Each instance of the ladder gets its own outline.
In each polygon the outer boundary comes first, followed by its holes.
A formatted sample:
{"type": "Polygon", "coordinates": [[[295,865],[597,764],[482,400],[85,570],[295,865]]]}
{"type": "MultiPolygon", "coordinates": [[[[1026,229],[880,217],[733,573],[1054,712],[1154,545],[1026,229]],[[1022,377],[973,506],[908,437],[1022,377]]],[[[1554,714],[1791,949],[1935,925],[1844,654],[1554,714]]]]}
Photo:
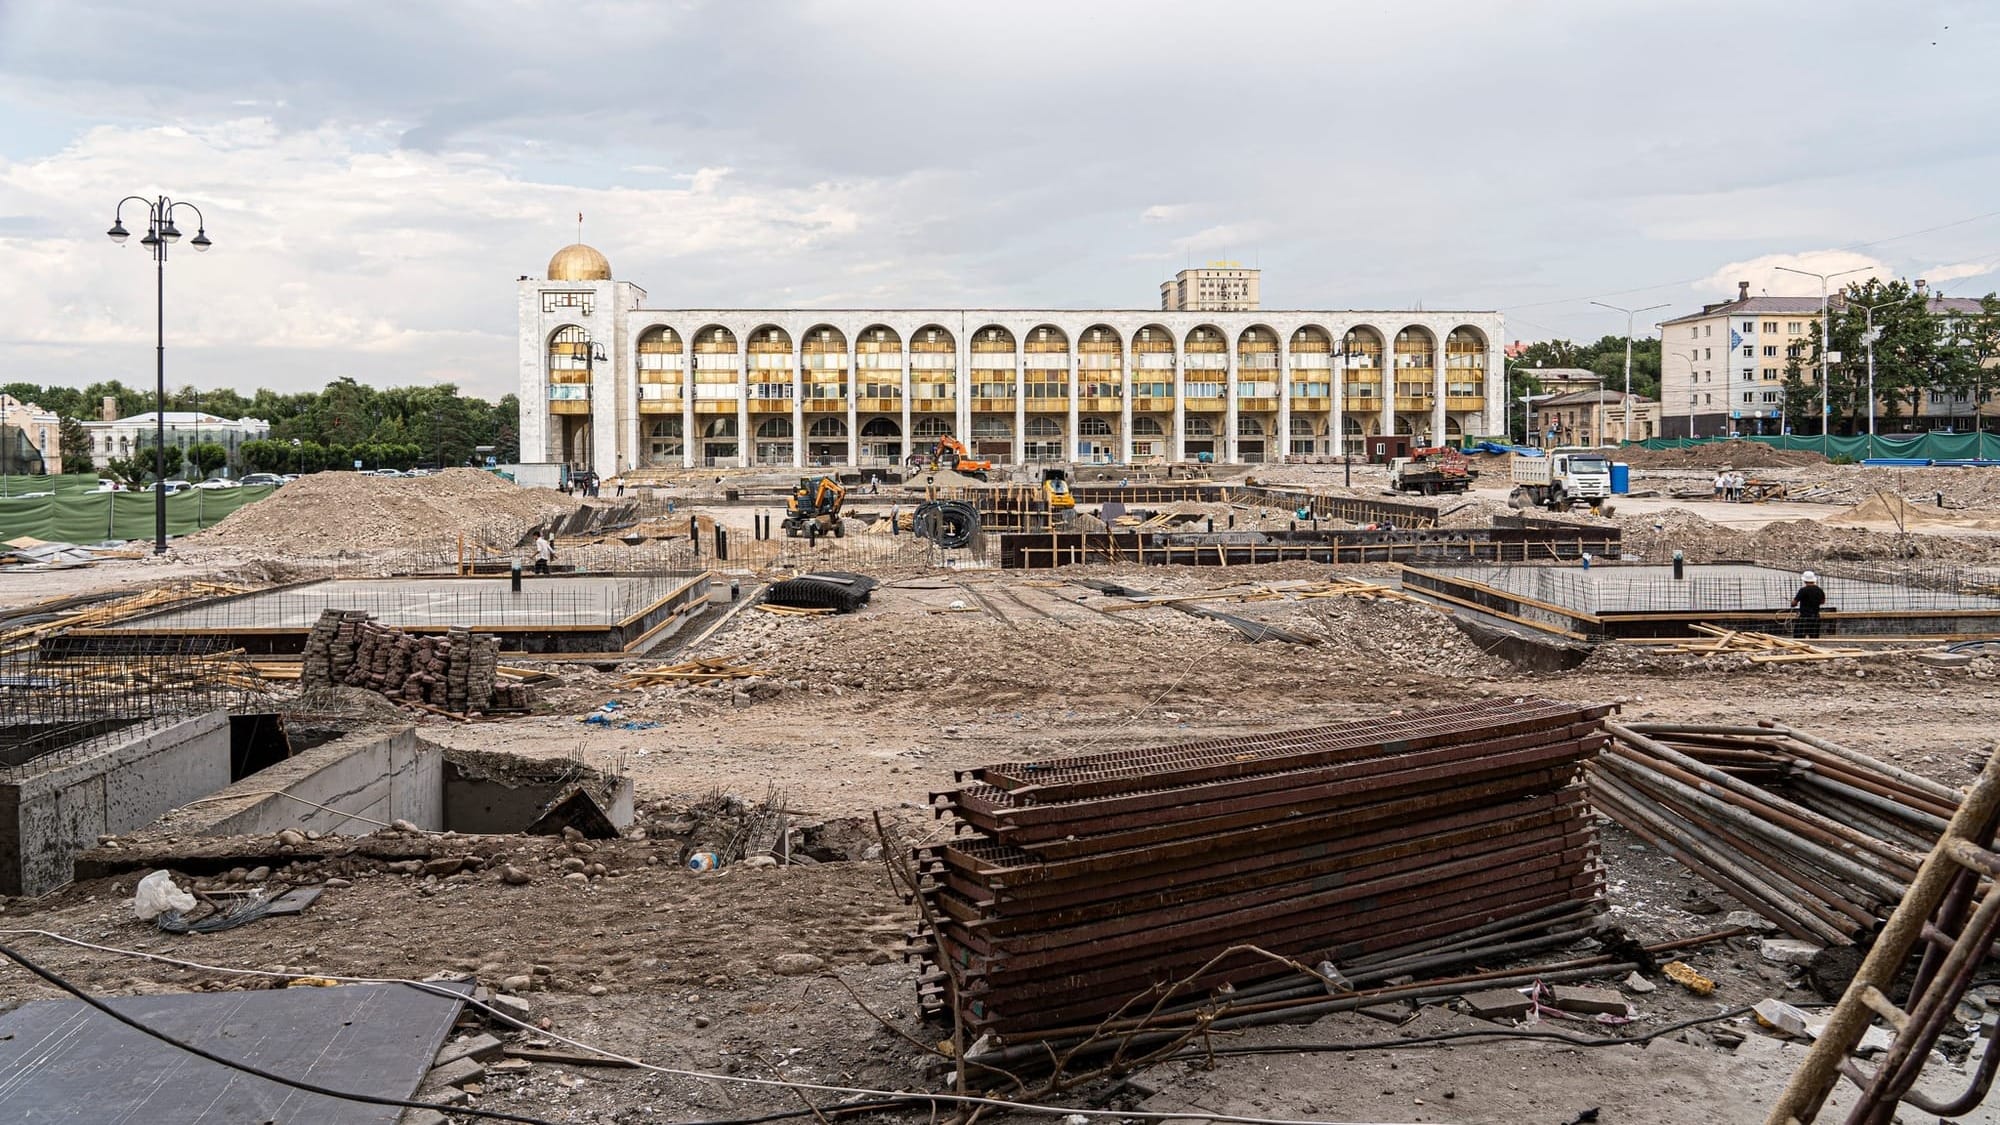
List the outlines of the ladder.
{"type": "Polygon", "coordinates": [[[1937,1100],[1912,1089],[1917,1077],[2000,932],[2000,888],[1990,880],[2000,873],[2000,855],[1990,849],[2000,822],[2000,746],[1996,748],[1876,940],[1809,1053],[1766,1118],[1766,1125],[1809,1125],[1843,1076],[1860,1088],[1860,1097],[1847,1118],[1848,1125],[1890,1125],[1900,1102],[1941,1117],[1958,1117],[1981,1105],[2000,1062],[2000,1015],[1989,1014],[1981,1024],[1981,1058],[1967,1089],[1952,1100],[1937,1100]],[[1893,1044],[1869,1074],[1850,1055],[1876,1017],[1893,1031],[1893,1044]],[[1924,951],[1906,1002],[1900,1007],[1886,993],[1920,943],[1924,951]]]}

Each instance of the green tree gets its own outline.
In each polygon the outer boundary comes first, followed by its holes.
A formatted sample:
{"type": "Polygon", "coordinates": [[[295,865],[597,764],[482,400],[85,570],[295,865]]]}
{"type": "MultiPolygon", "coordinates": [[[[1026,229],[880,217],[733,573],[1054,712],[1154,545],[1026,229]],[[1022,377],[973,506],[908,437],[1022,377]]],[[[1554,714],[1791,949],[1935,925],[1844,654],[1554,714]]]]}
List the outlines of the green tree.
{"type": "Polygon", "coordinates": [[[108,459],[103,471],[104,475],[129,487],[136,488],[151,479],[153,466],[151,458],[136,456],[108,459]]]}
{"type": "Polygon", "coordinates": [[[193,445],[187,451],[187,461],[192,465],[204,480],[226,465],[229,459],[229,450],[224,446],[217,443],[204,442],[193,445]]]}
{"type": "Polygon", "coordinates": [[[60,449],[65,472],[87,472],[91,463],[91,437],[78,418],[70,415],[63,415],[60,420],[59,437],[60,449]]]}
{"type": "MultiPolygon", "coordinates": [[[[1795,354],[1787,357],[1781,389],[1783,424],[1794,432],[1804,433],[1809,423],[1817,429],[1817,400],[1815,390],[1806,382],[1801,355],[1795,354]]],[[[1812,330],[1816,335],[1818,326],[1814,323],[1812,330]]]]}

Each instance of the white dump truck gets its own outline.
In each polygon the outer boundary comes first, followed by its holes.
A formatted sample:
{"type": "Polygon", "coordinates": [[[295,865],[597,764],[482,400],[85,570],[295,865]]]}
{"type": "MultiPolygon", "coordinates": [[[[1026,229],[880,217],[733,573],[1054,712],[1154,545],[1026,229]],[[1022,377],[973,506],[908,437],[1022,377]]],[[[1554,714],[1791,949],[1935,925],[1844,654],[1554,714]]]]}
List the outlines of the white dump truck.
{"type": "Polygon", "coordinates": [[[1510,478],[1513,485],[1509,503],[1518,508],[1543,507],[1553,510],[1566,510],[1579,502],[1601,511],[1608,510],[1611,494],[1611,462],[1603,451],[1586,448],[1555,448],[1539,456],[1512,455],[1510,459],[1510,478]]]}

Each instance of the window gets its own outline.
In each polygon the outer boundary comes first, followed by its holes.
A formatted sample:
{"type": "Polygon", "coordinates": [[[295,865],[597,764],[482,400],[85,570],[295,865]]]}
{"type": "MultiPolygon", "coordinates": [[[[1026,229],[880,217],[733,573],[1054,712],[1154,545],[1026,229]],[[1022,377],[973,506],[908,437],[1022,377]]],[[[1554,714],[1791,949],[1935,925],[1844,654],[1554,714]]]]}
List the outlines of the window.
{"type": "Polygon", "coordinates": [[[1703,397],[1704,399],[1704,404],[1712,405],[1712,395],[1705,393],[1703,397]]]}
{"type": "Polygon", "coordinates": [[[1766,357],[1776,357],[1778,350],[1777,345],[1765,345],[1763,348],[1763,355],[1766,357]]]}
{"type": "Polygon", "coordinates": [[[1788,322],[1787,329],[1788,334],[1797,335],[1803,332],[1802,323],[1798,321],[1788,322]]]}
{"type": "Polygon", "coordinates": [[[1700,329],[1696,326],[1690,326],[1690,334],[1691,338],[1700,338],[1700,329]]]}
{"type": "Polygon", "coordinates": [[[1754,357],[1755,353],[1755,345],[1743,345],[1743,353],[1745,357],[1754,357]]]}
{"type": "Polygon", "coordinates": [[[1712,348],[1703,348],[1703,360],[1712,360],[1712,348]]]}
{"type": "Polygon", "coordinates": [[[1764,322],[1763,327],[1763,332],[1775,334],[1778,330],[1778,326],[1777,322],[1764,322]]]}
{"type": "Polygon", "coordinates": [[[1746,334],[1754,334],[1756,327],[1756,322],[1747,320],[1742,323],[1742,331],[1746,334]]]}
{"type": "Polygon", "coordinates": [[[1774,391],[1765,391],[1763,395],[1762,401],[1766,403],[1774,403],[1778,401],[1778,394],[1774,391]]]}
{"type": "Polygon", "coordinates": [[[1102,437],[1112,436],[1112,427],[1107,420],[1096,417],[1084,417],[1079,420],[1079,432],[1081,436],[1102,437]]]}
{"type": "Polygon", "coordinates": [[[545,292],[543,296],[542,311],[546,313],[553,313],[561,309],[578,309],[583,316],[591,316],[594,308],[594,294],[587,291],[582,292],[545,292]]]}
{"type": "Polygon", "coordinates": [[[1747,391],[1743,393],[1742,398],[1743,402],[1748,403],[1753,402],[1753,393],[1747,391]]]}
{"type": "Polygon", "coordinates": [[[1786,355],[1791,358],[1799,358],[1802,353],[1801,345],[1794,343],[1786,347],[1786,355]]]}
{"type": "Polygon", "coordinates": [[[1778,368],[1772,367],[1767,367],[1763,369],[1763,378],[1768,381],[1777,379],[1779,374],[1778,368]]]}

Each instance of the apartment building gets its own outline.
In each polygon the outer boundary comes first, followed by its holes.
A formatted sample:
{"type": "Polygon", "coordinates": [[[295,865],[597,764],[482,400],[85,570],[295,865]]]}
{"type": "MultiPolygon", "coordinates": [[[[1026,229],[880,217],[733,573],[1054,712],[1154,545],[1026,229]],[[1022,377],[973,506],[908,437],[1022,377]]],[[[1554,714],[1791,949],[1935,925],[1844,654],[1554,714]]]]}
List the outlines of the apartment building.
{"type": "Polygon", "coordinates": [[[1778,433],[1782,423],[1782,385],[1789,358],[1809,354],[1808,336],[1821,316],[1819,297],[1750,296],[1748,282],[1740,282],[1736,299],[1704,305],[1701,311],[1661,322],[1662,352],[1661,434],[1670,437],[1778,433]]]}
{"type": "Polygon", "coordinates": [[[1261,307],[1259,268],[1246,269],[1234,261],[1213,261],[1203,268],[1183,269],[1172,279],[1161,283],[1161,311],[1255,311],[1261,307]]]}

